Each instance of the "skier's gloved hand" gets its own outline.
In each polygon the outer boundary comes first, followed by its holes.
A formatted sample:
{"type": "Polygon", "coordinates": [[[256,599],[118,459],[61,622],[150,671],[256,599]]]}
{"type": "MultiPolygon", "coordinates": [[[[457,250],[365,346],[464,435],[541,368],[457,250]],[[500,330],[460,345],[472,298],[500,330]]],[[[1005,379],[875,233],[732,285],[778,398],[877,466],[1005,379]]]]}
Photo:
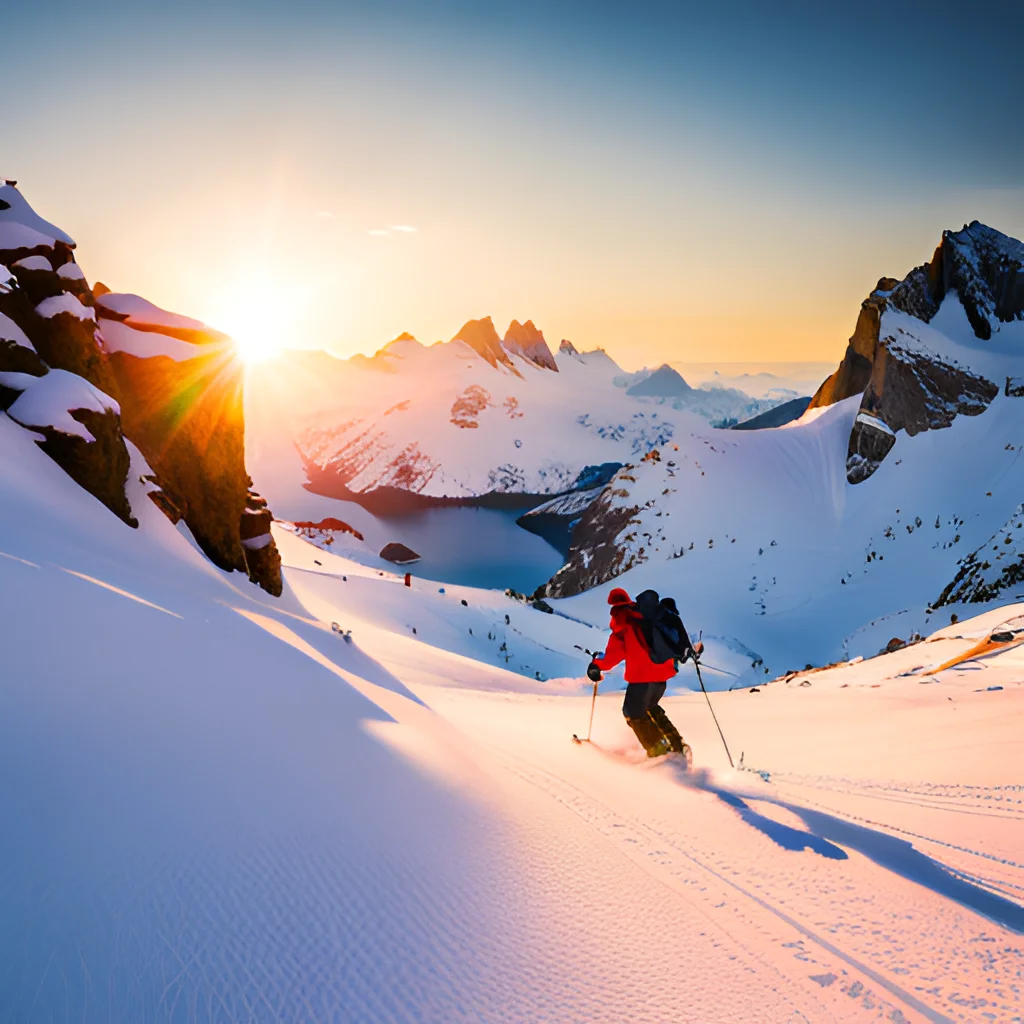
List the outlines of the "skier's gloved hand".
{"type": "Polygon", "coordinates": [[[602,679],[602,673],[599,667],[593,662],[591,662],[587,669],[587,677],[593,682],[600,682],[602,679]]]}
{"type": "Polygon", "coordinates": [[[693,656],[695,661],[699,659],[704,650],[704,646],[702,642],[698,641],[693,647],[693,656]]]}

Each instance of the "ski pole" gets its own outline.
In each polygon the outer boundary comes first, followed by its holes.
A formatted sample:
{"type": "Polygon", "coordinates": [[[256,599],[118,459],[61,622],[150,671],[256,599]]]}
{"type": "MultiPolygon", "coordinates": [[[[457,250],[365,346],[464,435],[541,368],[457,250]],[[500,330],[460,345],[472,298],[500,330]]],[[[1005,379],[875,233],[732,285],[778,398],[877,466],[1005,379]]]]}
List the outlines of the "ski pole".
{"type": "Polygon", "coordinates": [[[709,696],[704,686],[697,657],[693,657],[693,661],[699,683],[702,691],[706,699],[710,711],[714,720],[727,755],[729,761],[730,767],[735,767],[733,760],[723,733],[713,710],[709,696]]]}
{"type": "Polygon", "coordinates": [[[578,744],[584,742],[590,742],[591,738],[592,726],[597,694],[599,685],[598,681],[594,681],[593,686],[592,703],[587,735],[583,741],[575,734],[573,734],[573,741],[578,744]]]}

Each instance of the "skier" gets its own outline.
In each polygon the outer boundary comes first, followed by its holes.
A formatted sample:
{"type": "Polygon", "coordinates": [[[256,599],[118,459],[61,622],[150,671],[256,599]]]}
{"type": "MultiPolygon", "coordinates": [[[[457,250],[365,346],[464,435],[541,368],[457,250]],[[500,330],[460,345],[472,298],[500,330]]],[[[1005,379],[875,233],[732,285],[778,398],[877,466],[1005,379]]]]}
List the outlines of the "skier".
{"type": "Polygon", "coordinates": [[[667,681],[677,673],[679,665],[692,654],[695,658],[703,651],[703,643],[691,644],[672,598],[660,599],[655,591],[643,591],[633,603],[624,588],[614,588],[609,594],[611,635],[605,655],[593,658],[586,673],[593,683],[601,680],[603,671],[608,671],[624,660],[627,686],[623,707],[624,717],[651,758],[671,752],[686,753],[689,749],[659,703],[666,690],[667,681]]]}

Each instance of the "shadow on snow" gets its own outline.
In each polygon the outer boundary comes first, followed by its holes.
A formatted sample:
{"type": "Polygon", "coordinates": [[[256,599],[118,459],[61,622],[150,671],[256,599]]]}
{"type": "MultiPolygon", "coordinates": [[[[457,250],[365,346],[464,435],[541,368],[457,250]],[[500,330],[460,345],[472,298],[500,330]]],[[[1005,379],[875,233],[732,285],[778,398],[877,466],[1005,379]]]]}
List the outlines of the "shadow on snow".
{"type": "Polygon", "coordinates": [[[808,828],[806,832],[776,822],[753,810],[746,801],[734,793],[712,784],[706,772],[690,772],[680,777],[687,784],[711,793],[736,810],[744,821],[760,831],[782,848],[792,851],[809,849],[833,861],[847,859],[846,849],[854,850],[880,866],[959,904],[1018,934],[1024,934],[1024,906],[963,879],[937,861],[915,848],[911,842],[824,812],[785,802],[766,793],[755,798],[784,809],[798,816],[808,828]]]}

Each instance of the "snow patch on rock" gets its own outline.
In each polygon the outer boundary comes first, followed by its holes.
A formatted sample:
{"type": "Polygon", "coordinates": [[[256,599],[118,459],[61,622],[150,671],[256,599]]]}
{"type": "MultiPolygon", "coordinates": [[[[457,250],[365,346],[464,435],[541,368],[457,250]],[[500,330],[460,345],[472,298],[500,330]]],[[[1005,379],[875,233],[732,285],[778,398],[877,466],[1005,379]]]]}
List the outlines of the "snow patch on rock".
{"type": "Polygon", "coordinates": [[[78,297],[68,292],[63,292],[59,295],[48,297],[36,306],[36,313],[48,319],[63,314],[68,314],[82,321],[95,321],[96,314],[94,309],[83,304],[78,297]]]}
{"type": "Polygon", "coordinates": [[[22,426],[32,428],[50,427],[62,433],[79,437],[90,442],[95,440],[94,436],[70,414],[78,410],[86,410],[102,414],[108,412],[121,413],[118,403],[80,376],[58,369],[52,369],[42,378],[28,378],[31,382],[8,410],[8,415],[22,426]]]}

